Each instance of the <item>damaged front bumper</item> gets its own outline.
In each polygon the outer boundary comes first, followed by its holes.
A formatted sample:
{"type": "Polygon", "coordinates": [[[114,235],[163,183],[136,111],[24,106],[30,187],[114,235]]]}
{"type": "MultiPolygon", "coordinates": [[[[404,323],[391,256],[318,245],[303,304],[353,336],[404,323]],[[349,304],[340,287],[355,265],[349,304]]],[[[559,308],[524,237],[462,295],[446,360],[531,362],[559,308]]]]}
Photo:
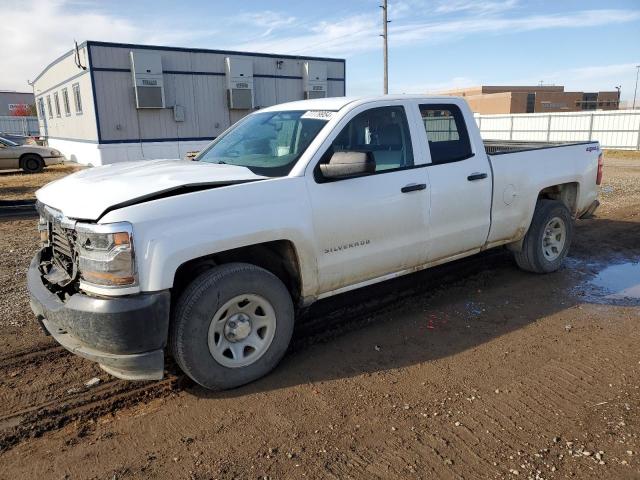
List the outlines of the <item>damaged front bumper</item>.
{"type": "Polygon", "coordinates": [[[97,297],[76,293],[63,300],[47,288],[39,267],[42,250],[31,261],[27,277],[31,308],[48,333],[60,344],[73,353],[98,363],[107,372],[119,378],[130,380],[143,380],[162,379],[164,371],[164,350],[167,341],[170,305],[170,295],[169,290],[121,297],[97,297]]]}

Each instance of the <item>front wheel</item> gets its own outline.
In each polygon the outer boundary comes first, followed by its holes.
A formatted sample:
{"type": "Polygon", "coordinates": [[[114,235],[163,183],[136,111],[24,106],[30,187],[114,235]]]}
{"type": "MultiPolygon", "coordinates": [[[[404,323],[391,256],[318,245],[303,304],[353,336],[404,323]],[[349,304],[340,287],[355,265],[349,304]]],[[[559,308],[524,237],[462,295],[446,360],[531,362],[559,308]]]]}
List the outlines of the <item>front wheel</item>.
{"type": "Polygon", "coordinates": [[[248,383],[265,375],[273,369],[285,354],[293,331],[294,321],[294,310],[290,294],[282,282],[272,273],[250,264],[234,263],[215,267],[196,278],[187,288],[179,299],[171,325],[170,346],[173,355],[180,368],[194,381],[206,388],[214,390],[228,389],[248,383]]]}
{"type": "Polygon", "coordinates": [[[536,207],[532,221],[523,242],[522,251],[515,253],[515,260],[519,267],[524,270],[537,273],[548,273],[558,270],[567,254],[572,240],[573,232],[573,227],[571,215],[567,207],[560,201],[543,199],[539,201],[536,207]]]}
{"type": "Polygon", "coordinates": [[[33,154],[28,154],[23,156],[21,160],[20,165],[24,172],[29,173],[38,173],[42,171],[45,167],[44,160],[39,155],[33,154]]]}

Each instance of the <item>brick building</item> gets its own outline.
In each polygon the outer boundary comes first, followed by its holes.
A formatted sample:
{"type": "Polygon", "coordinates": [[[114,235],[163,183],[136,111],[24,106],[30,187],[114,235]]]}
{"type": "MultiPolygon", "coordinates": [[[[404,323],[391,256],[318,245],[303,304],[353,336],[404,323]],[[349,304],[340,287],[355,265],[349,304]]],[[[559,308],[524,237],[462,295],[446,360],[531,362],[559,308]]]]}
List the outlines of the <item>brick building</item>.
{"type": "Polygon", "coordinates": [[[617,91],[586,92],[566,92],[563,86],[544,85],[542,86],[482,86],[448,90],[439,93],[448,95],[465,97],[471,108],[475,112],[483,114],[560,112],[594,110],[617,110],[619,105],[619,96],[617,91]]]}

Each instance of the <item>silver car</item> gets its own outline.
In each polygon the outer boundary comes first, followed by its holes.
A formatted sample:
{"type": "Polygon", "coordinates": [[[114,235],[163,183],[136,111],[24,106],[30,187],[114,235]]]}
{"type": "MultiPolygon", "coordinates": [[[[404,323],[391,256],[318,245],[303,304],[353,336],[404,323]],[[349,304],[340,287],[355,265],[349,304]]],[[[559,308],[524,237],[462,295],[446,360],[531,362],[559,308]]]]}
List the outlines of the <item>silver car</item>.
{"type": "Polygon", "coordinates": [[[15,169],[19,168],[28,173],[37,173],[42,171],[45,166],[62,163],[65,159],[61,152],[52,148],[35,145],[20,145],[3,137],[0,137],[0,170],[15,169]]]}

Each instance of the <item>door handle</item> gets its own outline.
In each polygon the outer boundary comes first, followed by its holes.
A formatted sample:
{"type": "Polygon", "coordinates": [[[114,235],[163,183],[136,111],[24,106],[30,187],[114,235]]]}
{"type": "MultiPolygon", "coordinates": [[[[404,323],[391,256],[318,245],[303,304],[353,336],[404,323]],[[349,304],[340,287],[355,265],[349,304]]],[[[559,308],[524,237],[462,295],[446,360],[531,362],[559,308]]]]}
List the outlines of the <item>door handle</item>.
{"type": "Polygon", "coordinates": [[[401,192],[404,193],[408,193],[414,191],[425,190],[426,188],[426,184],[409,184],[401,188],[401,192]]]}
{"type": "Polygon", "coordinates": [[[469,181],[473,181],[487,178],[487,173],[483,173],[475,172],[467,177],[468,182],[469,181]]]}

